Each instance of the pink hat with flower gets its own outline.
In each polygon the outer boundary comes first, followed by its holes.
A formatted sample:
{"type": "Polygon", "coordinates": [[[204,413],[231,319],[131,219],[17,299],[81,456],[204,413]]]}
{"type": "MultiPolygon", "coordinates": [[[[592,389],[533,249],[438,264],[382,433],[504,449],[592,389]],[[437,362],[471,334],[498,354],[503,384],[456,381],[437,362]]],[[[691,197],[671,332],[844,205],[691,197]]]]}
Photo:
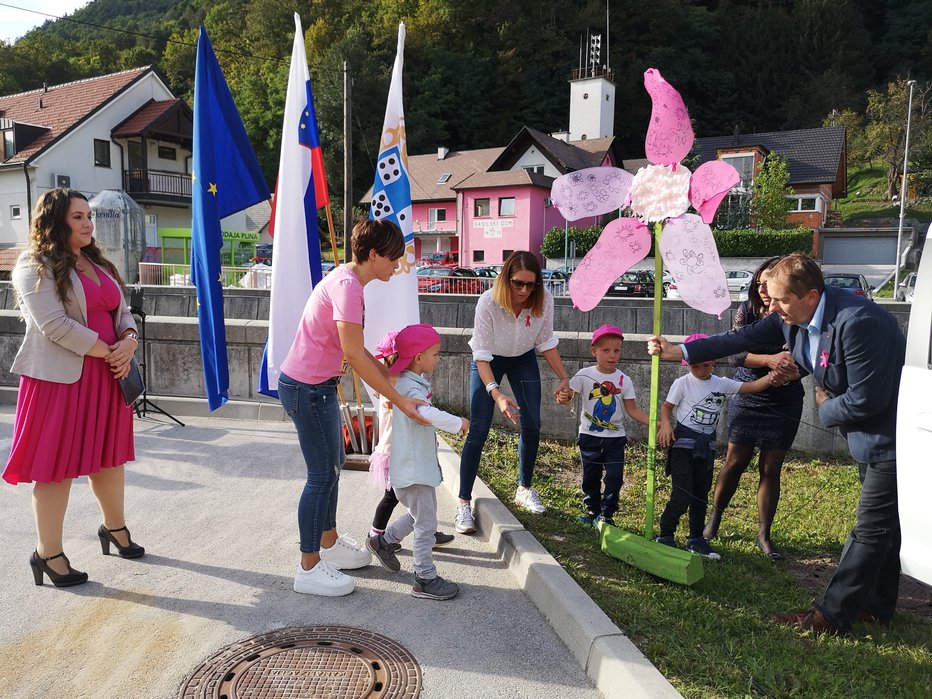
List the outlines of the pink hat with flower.
{"type": "MultiPolygon", "coordinates": [[[[708,338],[708,335],[703,333],[695,333],[690,335],[684,339],[684,344],[697,340],[704,339],[708,338]]],[[[681,362],[682,365],[687,365],[689,364],[684,358],[681,362]]]]}
{"type": "Polygon", "coordinates": [[[390,373],[400,373],[409,367],[414,358],[420,353],[440,343],[441,339],[436,330],[429,324],[414,324],[406,327],[397,333],[394,339],[394,345],[399,357],[389,369],[390,373]]]}
{"type": "Polygon", "coordinates": [[[398,331],[390,331],[378,341],[375,347],[374,357],[377,359],[383,359],[396,353],[395,344],[395,340],[398,334],[398,331]]]}

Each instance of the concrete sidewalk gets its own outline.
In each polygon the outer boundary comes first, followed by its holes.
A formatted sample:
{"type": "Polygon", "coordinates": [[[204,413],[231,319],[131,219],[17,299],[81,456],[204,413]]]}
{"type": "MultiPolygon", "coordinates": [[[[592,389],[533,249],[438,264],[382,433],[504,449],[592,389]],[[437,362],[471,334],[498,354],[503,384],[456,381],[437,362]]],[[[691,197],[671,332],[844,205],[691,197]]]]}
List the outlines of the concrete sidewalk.
{"type": "MultiPolygon", "coordinates": [[[[255,635],[290,626],[335,625],[359,627],[394,639],[413,653],[423,672],[423,697],[599,697],[579,663],[523,589],[527,580],[512,574],[514,564],[488,536],[458,538],[434,557],[441,575],[462,585],[459,597],[445,603],[411,598],[412,563],[409,546],[401,552],[402,572],[394,575],[374,565],[351,573],[358,583],[355,593],[338,599],[298,595],[291,590],[297,555],[296,506],[305,471],[291,422],[255,421],[186,417],[186,428],[151,420],[136,420],[137,461],[127,469],[127,519],[135,539],[147,548],[147,556],[135,562],[101,555],[96,533],[101,517],[84,478],[75,482],[65,527],[65,548],[74,566],[89,573],[89,583],[68,589],[35,586],[27,563],[35,541],[30,485],[0,487],[0,499],[5,535],[0,554],[0,585],[5,592],[0,623],[0,695],[6,699],[62,696],[104,699],[111,697],[174,697],[189,672],[222,647],[255,635]]],[[[362,541],[380,495],[367,484],[365,472],[343,471],[337,527],[362,541]]],[[[11,406],[0,406],[0,454],[8,455],[13,419],[11,406]]],[[[452,532],[453,498],[443,489],[438,489],[440,529],[452,532]]]]}

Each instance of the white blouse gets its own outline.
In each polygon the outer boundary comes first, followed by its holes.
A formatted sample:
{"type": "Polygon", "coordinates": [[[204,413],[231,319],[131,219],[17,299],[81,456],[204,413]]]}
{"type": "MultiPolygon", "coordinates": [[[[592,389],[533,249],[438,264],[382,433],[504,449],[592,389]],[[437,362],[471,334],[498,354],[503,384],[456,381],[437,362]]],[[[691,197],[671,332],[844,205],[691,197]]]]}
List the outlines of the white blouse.
{"type": "Polygon", "coordinates": [[[529,309],[523,309],[517,317],[510,311],[498,305],[492,298],[491,290],[485,291],[479,298],[476,306],[472,340],[468,343],[472,350],[474,361],[491,361],[493,356],[516,357],[536,348],[539,353],[557,347],[558,340],[553,331],[554,301],[550,292],[544,288],[544,311],[542,316],[538,317],[533,316],[529,309]]]}

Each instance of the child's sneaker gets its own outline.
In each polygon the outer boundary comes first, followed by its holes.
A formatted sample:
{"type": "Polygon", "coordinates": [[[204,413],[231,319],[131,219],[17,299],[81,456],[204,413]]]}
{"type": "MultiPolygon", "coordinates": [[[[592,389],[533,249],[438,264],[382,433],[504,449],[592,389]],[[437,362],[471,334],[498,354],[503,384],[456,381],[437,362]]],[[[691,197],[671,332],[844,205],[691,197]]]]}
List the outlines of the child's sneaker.
{"type": "Polygon", "coordinates": [[[675,540],[673,536],[659,536],[654,540],[657,542],[669,546],[673,548],[677,548],[675,540]]]}
{"type": "Polygon", "coordinates": [[[535,514],[542,514],[546,512],[546,508],[543,505],[537,492],[534,488],[528,488],[524,489],[518,488],[515,493],[514,503],[535,514]]]}
{"type": "Polygon", "coordinates": [[[472,507],[468,504],[464,504],[457,507],[454,519],[454,525],[456,533],[467,534],[472,534],[476,532],[476,527],[472,507]]]}
{"type": "Polygon", "coordinates": [[[457,595],[459,591],[458,585],[445,580],[440,576],[427,580],[422,579],[415,575],[415,581],[412,587],[411,593],[413,597],[438,600],[447,600],[457,595]]]}
{"type": "Polygon", "coordinates": [[[591,512],[589,513],[577,516],[576,521],[586,526],[593,527],[595,526],[595,522],[597,515],[591,512]]]}
{"type": "Polygon", "coordinates": [[[401,570],[401,565],[395,553],[401,548],[400,544],[391,544],[386,542],[382,534],[368,537],[366,541],[366,547],[380,565],[390,571],[397,572],[401,570]]]}
{"type": "Polygon", "coordinates": [[[597,524],[607,524],[612,526],[616,526],[615,525],[612,515],[601,515],[596,520],[597,524]]]}
{"type": "Polygon", "coordinates": [[[721,555],[710,547],[707,540],[701,537],[687,539],[687,550],[710,560],[721,560],[721,555]]]}
{"type": "Polygon", "coordinates": [[[357,541],[345,534],[338,538],[331,548],[321,548],[319,552],[321,559],[327,562],[329,566],[338,570],[355,569],[369,565],[371,561],[371,556],[367,550],[358,546],[357,541]]]}
{"type": "Polygon", "coordinates": [[[323,596],[341,596],[349,594],[354,591],[355,585],[354,580],[350,577],[328,565],[325,561],[321,560],[311,570],[304,570],[302,566],[298,563],[293,587],[294,591],[303,594],[311,594],[323,596]]]}
{"type": "Polygon", "coordinates": [[[437,531],[434,536],[435,536],[435,542],[432,548],[443,546],[452,542],[456,538],[452,535],[437,531]]]}

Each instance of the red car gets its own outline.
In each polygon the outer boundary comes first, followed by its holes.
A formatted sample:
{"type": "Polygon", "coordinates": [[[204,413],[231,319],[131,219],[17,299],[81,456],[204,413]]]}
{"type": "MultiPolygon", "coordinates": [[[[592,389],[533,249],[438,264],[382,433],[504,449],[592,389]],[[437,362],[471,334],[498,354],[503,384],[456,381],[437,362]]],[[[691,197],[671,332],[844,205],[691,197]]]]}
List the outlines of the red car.
{"type": "Polygon", "coordinates": [[[415,263],[419,266],[441,266],[452,267],[458,265],[458,252],[443,251],[439,252],[428,253],[415,263]]]}
{"type": "Polygon", "coordinates": [[[464,267],[454,267],[433,266],[420,268],[417,273],[418,289],[419,293],[431,293],[480,294],[486,289],[486,285],[479,279],[474,270],[464,267]]]}

